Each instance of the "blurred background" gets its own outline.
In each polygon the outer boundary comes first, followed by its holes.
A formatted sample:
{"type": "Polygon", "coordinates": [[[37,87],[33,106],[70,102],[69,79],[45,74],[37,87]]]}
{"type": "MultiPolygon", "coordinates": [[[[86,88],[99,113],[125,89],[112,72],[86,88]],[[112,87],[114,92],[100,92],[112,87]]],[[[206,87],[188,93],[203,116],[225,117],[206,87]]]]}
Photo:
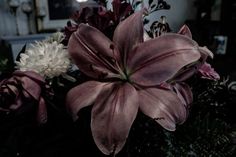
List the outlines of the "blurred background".
{"type": "MultiPolygon", "coordinates": [[[[147,20],[154,21],[161,18],[161,16],[165,16],[165,20],[169,24],[171,31],[177,32],[183,24],[187,24],[190,28],[192,32],[194,40],[195,40],[202,46],[206,46],[214,52],[215,56],[214,60],[209,61],[220,74],[224,76],[230,76],[230,79],[235,80],[236,78],[236,67],[234,62],[236,58],[236,33],[235,27],[236,23],[236,1],[232,0],[222,1],[224,0],[165,0],[171,6],[170,9],[157,11],[149,16],[147,20]]],[[[1,0],[0,3],[0,61],[1,69],[9,69],[13,68],[13,63],[22,47],[26,44],[28,45],[36,40],[42,40],[54,32],[63,30],[69,20],[73,12],[87,5],[96,7],[96,2],[92,0],[1,0]]],[[[148,0],[143,0],[144,6],[148,3],[148,0]]],[[[111,0],[108,3],[108,9],[111,5],[111,0]]]]}

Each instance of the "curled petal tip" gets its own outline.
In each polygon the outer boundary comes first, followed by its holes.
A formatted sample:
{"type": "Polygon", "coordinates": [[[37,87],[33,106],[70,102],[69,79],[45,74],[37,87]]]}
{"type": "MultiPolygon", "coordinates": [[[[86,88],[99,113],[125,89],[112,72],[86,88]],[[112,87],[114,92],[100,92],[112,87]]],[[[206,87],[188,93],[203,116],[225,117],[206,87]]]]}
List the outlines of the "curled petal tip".
{"type": "Polygon", "coordinates": [[[201,53],[203,58],[208,57],[208,56],[213,59],[214,57],[213,53],[205,46],[203,47],[199,47],[199,49],[201,53]]]}
{"type": "Polygon", "coordinates": [[[186,36],[192,39],[192,34],[188,26],[187,25],[183,25],[180,29],[178,33],[179,34],[185,35],[186,36]]]}

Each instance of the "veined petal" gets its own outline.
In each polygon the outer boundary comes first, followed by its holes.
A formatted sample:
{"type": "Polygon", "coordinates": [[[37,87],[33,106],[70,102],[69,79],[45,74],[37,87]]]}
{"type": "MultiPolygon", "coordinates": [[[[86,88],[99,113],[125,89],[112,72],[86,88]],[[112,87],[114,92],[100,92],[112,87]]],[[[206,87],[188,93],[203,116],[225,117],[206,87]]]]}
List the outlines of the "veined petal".
{"type": "Polygon", "coordinates": [[[73,117],[73,118],[75,121],[78,117],[78,113],[82,108],[93,104],[99,94],[103,89],[104,87],[109,88],[112,86],[108,83],[103,83],[95,81],[88,81],[71,89],[68,93],[66,99],[66,104],[68,109],[71,113],[73,117]]]}
{"type": "MultiPolygon", "coordinates": [[[[203,61],[207,61],[206,60],[208,56],[212,58],[213,58],[213,54],[210,50],[205,47],[199,47],[201,55],[201,56],[203,59],[203,61]]],[[[178,34],[184,35],[192,39],[192,34],[188,26],[187,25],[183,25],[179,31],[178,34]]]]}
{"type": "Polygon", "coordinates": [[[127,136],[128,138],[129,131],[133,122],[136,117],[138,110],[139,105],[138,102],[138,95],[135,88],[128,83],[122,83],[117,85],[113,89],[109,89],[105,92],[102,92],[98,97],[96,101],[92,110],[92,119],[91,124],[92,134],[96,144],[103,153],[108,155],[113,154],[117,154],[121,150],[125,143],[127,136]]]}
{"type": "Polygon", "coordinates": [[[143,11],[139,11],[131,15],[125,20],[120,23],[117,27],[114,33],[113,40],[118,47],[120,54],[121,60],[124,66],[126,65],[126,64],[128,53],[130,53],[135,46],[140,43],[143,42],[143,24],[142,19],[143,11]]]}
{"type": "Polygon", "coordinates": [[[70,38],[68,45],[68,49],[73,61],[74,61],[81,71],[87,75],[94,78],[108,78],[115,77],[115,76],[118,72],[116,65],[116,60],[118,52],[115,48],[114,44],[103,34],[100,31],[93,27],[84,24],[80,24],[78,29],[77,32],[73,33],[71,37],[70,38]]]}
{"type": "Polygon", "coordinates": [[[191,63],[191,64],[186,66],[180,70],[179,70],[177,74],[172,78],[170,79],[176,82],[179,82],[187,80],[189,78],[198,72],[202,73],[201,72],[201,67],[203,67],[206,63],[207,65],[206,60],[208,57],[209,55],[212,59],[213,57],[213,56],[212,52],[205,47],[199,47],[200,52],[201,56],[201,59],[196,62],[191,63]]]}
{"type": "Polygon", "coordinates": [[[196,62],[194,62],[184,67],[178,71],[174,77],[167,81],[171,82],[173,81],[176,82],[181,82],[185,81],[191,77],[195,74],[197,73],[198,69],[201,65],[202,64],[200,60],[196,62]]]}
{"type": "Polygon", "coordinates": [[[156,85],[166,81],[174,76],[180,69],[189,64],[195,62],[200,59],[200,55],[199,48],[196,42],[185,36],[177,34],[171,34],[169,33],[143,43],[136,47],[136,49],[129,54],[128,67],[128,75],[131,75],[131,81],[141,85],[148,86],[156,85]]]}
{"type": "Polygon", "coordinates": [[[140,108],[143,113],[152,118],[156,120],[161,126],[170,131],[174,131],[177,123],[178,124],[183,123],[186,119],[187,113],[186,115],[186,110],[185,106],[173,91],[155,88],[147,88],[149,89],[141,90],[139,92],[139,97],[141,97],[140,101],[139,99],[140,104],[140,108]]]}
{"type": "Polygon", "coordinates": [[[185,106],[187,109],[188,107],[193,101],[193,94],[189,85],[185,83],[181,82],[182,83],[177,83],[173,85],[173,88],[179,98],[185,106]]]}

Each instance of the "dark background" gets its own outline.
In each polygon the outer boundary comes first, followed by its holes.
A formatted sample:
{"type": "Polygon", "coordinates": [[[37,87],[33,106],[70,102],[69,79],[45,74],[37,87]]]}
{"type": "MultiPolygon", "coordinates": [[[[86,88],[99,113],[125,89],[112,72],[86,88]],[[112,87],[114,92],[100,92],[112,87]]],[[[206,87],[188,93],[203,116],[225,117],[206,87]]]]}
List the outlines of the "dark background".
{"type": "Polygon", "coordinates": [[[67,19],[69,18],[71,14],[71,10],[72,8],[69,2],[67,1],[69,0],[48,0],[49,16],[50,20],[56,20],[67,19]]]}
{"type": "Polygon", "coordinates": [[[211,49],[214,54],[214,59],[209,61],[213,66],[216,70],[216,71],[220,73],[222,77],[228,77],[228,75],[231,80],[236,80],[236,1],[234,0],[222,0],[221,12],[221,16],[219,21],[215,21],[211,20],[211,16],[209,15],[211,12],[211,1],[197,0],[200,1],[202,6],[198,6],[198,9],[197,18],[193,20],[189,20],[185,22],[190,28],[191,31],[193,35],[193,39],[197,41],[201,46],[206,46],[210,49],[211,49]],[[227,54],[221,55],[215,53],[216,50],[214,36],[217,36],[215,35],[220,35],[225,36],[228,38],[226,51],[226,53],[227,54]],[[208,14],[205,17],[201,18],[200,15],[203,12],[208,14]]]}

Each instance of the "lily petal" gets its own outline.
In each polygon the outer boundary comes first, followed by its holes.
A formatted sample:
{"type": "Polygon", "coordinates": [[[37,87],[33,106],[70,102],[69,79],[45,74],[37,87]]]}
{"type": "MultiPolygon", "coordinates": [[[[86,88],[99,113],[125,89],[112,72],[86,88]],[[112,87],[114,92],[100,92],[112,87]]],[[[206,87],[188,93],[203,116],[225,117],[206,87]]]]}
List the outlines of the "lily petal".
{"type": "Polygon", "coordinates": [[[95,81],[88,81],[71,89],[68,93],[66,99],[66,104],[68,108],[68,109],[71,113],[74,120],[76,120],[78,117],[78,113],[82,108],[93,104],[97,97],[99,93],[103,90],[104,86],[106,86],[109,84],[107,83],[103,83],[95,81]]]}
{"type": "Polygon", "coordinates": [[[205,46],[204,47],[200,47],[201,57],[203,60],[203,62],[205,62],[208,56],[209,56],[212,60],[214,56],[212,52],[205,46]]]}
{"type": "Polygon", "coordinates": [[[119,24],[116,29],[114,33],[113,40],[118,47],[119,50],[122,63],[124,66],[125,67],[127,59],[128,53],[130,53],[132,51],[133,47],[142,42],[143,42],[143,24],[142,19],[143,11],[139,11],[131,15],[126,19],[119,24]]]}
{"type": "Polygon", "coordinates": [[[82,72],[89,76],[93,78],[109,78],[114,77],[114,75],[118,73],[117,67],[115,66],[116,58],[117,53],[118,55],[118,50],[113,50],[115,49],[114,45],[110,39],[108,38],[98,30],[95,28],[84,24],[80,24],[77,31],[71,35],[68,45],[68,50],[73,60],[82,72]]]}
{"type": "Polygon", "coordinates": [[[193,94],[189,85],[183,82],[179,83],[174,84],[173,88],[179,98],[185,106],[187,108],[189,107],[187,106],[193,102],[193,94]]]}
{"type": "Polygon", "coordinates": [[[196,62],[191,63],[191,64],[186,66],[180,70],[178,72],[174,77],[169,80],[170,81],[181,82],[186,80],[198,72],[202,73],[201,72],[201,67],[203,67],[205,63],[206,64],[207,64],[206,61],[209,55],[212,59],[213,57],[213,55],[211,51],[206,48],[202,47],[199,47],[200,53],[201,55],[201,59],[196,62]]]}
{"type": "Polygon", "coordinates": [[[186,119],[187,115],[185,106],[177,96],[175,93],[170,90],[166,90],[155,88],[147,88],[149,89],[141,90],[139,92],[139,97],[141,97],[140,102],[140,108],[143,113],[152,118],[156,120],[156,122],[160,124],[161,126],[170,131],[174,131],[176,126],[176,124],[180,124],[184,122],[186,119]]]}
{"type": "MultiPolygon", "coordinates": [[[[190,38],[191,40],[192,38],[192,34],[188,26],[187,25],[183,25],[179,31],[178,34],[184,35],[190,38]]],[[[213,58],[213,53],[205,47],[200,47],[200,51],[203,59],[205,61],[208,56],[211,56],[209,57],[213,58]]]]}
{"type": "Polygon", "coordinates": [[[131,75],[131,80],[139,85],[150,86],[156,85],[166,81],[171,78],[182,68],[187,65],[200,59],[200,55],[199,48],[196,42],[185,36],[177,34],[171,34],[169,33],[143,43],[136,47],[136,49],[130,53],[128,63],[128,74],[131,75]]]}
{"type": "Polygon", "coordinates": [[[128,83],[121,84],[116,86],[112,89],[110,89],[106,92],[101,93],[98,97],[93,107],[92,112],[92,119],[91,124],[92,134],[96,144],[101,151],[105,154],[109,155],[113,154],[117,154],[123,147],[127,138],[132,124],[137,114],[139,105],[138,102],[138,95],[135,88],[128,83]]]}
{"type": "Polygon", "coordinates": [[[175,76],[169,80],[167,81],[171,82],[173,81],[176,82],[181,82],[185,81],[191,77],[195,74],[196,74],[199,68],[202,64],[201,61],[196,61],[198,62],[194,62],[186,66],[177,72],[175,76]]]}
{"type": "Polygon", "coordinates": [[[188,26],[187,25],[183,25],[180,29],[178,33],[179,34],[184,35],[192,39],[192,34],[188,26]]]}

